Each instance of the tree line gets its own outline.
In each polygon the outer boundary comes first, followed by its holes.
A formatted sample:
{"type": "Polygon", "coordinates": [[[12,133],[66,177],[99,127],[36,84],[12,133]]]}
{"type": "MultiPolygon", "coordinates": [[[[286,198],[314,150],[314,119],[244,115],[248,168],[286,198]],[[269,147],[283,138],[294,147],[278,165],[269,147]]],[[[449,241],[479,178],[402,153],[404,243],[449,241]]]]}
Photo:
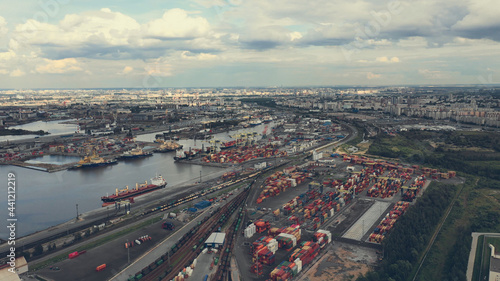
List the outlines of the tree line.
{"type": "Polygon", "coordinates": [[[417,264],[434,231],[445,211],[451,202],[456,191],[456,187],[452,185],[438,184],[434,184],[427,189],[423,196],[419,198],[415,205],[409,208],[407,212],[399,219],[392,230],[387,236],[383,242],[384,252],[384,259],[381,264],[380,269],[376,271],[370,271],[364,276],[359,277],[356,281],[403,281],[407,280],[417,264]]]}

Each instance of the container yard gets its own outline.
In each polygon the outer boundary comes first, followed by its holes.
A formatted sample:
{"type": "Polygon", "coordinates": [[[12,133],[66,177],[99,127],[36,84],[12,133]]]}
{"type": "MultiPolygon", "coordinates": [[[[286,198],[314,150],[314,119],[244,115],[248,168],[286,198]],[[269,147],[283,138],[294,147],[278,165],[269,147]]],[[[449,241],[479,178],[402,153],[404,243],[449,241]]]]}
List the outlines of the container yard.
{"type": "Polygon", "coordinates": [[[254,159],[261,158],[282,157],[287,155],[285,151],[280,151],[276,145],[254,145],[250,146],[246,146],[235,148],[228,149],[202,157],[202,161],[208,163],[220,163],[237,164],[248,161],[254,159]]]}
{"type": "MultiPolygon", "coordinates": [[[[402,201],[407,190],[419,195],[428,183],[421,169],[402,164],[362,157],[345,155],[340,157],[327,158],[327,165],[312,161],[306,165],[288,167],[274,172],[257,183],[260,188],[255,191],[255,201],[248,205],[247,224],[240,236],[242,246],[236,248],[248,255],[236,255],[242,276],[245,280],[292,280],[304,270],[310,270],[308,266],[327,245],[321,241],[334,241],[331,243],[353,243],[347,249],[353,252],[370,252],[367,264],[374,265],[380,257],[376,252],[381,250],[380,243],[393,226],[410,206],[410,202],[402,201]]],[[[334,259],[339,257],[329,252],[325,252],[325,257],[320,259],[334,259]]],[[[363,273],[370,267],[364,266],[363,273]]]]}

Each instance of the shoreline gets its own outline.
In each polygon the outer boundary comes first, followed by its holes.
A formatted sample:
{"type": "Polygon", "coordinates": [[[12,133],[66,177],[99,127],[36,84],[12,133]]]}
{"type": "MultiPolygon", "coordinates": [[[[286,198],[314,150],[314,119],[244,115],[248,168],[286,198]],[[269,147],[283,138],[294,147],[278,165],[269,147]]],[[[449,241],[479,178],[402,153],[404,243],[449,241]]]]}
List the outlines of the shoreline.
{"type": "MultiPolygon", "coordinates": [[[[162,200],[170,193],[174,194],[180,192],[184,189],[192,188],[196,186],[203,186],[198,183],[199,177],[195,177],[195,178],[161,189],[145,194],[134,199],[136,202],[131,204],[138,204],[134,209],[147,207],[148,204],[154,204],[158,201],[162,200]]],[[[27,239],[42,232],[51,232],[60,229],[67,229],[71,225],[75,224],[77,218],[72,218],[61,223],[18,237],[17,240],[27,239]]],[[[101,215],[109,210],[105,207],[99,207],[79,214],[79,222],[84,221],[88,218],[97,215],[101,215]]],[[[221,168],[220,171],[215,171],[203,176],[208,179],[201,184],[211,184],[210,181],[214,180],[227,171],[228,168],[221,168]]]]}

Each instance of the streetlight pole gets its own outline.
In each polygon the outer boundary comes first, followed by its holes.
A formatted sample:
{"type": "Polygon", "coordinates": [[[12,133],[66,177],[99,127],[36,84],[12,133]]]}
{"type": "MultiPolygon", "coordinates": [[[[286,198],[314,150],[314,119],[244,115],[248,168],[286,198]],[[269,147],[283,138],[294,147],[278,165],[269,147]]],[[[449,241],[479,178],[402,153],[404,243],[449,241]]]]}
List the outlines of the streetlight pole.
{"type": "Polygon", "coordinates": [[[199,181],[201,184],[202,180],[202,172],[200,169],[200,181],[199,181]]]}
{"type": "Polygon", "coordinates": [[[76,204],[76,219],[77,221],[79,217],[78,208],[78,204],[76,204]]]}

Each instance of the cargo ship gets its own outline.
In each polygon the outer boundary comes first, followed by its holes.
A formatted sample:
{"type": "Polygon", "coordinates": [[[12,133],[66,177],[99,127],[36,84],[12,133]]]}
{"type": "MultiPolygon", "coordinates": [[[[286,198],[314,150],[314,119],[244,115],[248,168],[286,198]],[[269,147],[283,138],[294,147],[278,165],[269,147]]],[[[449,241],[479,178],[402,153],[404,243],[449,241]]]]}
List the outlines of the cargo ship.
{"type": "Polygon", "coordinates": [[[153,151],[155,152],[164,153],[174,151],[178,149],[182,149],[183,147],[183,146],[175,142],[171,141],[167,141],[159,140],[157,139],[155,142],[162,144],[157,148],[153,151]]]}
{"type": "Polygon", "coordinates": [[[237,141],[235,140],[231,141],[221,143],[220,148],[222,150],[232,148],[236,146],[237,145],[237,141]]]}
{"type": "Polygon", "coordinates": [[[110,159],[106,160],[101,157],[95,152],[94,152],[90,155],[86,156],[75,165],[74,166],[69,168],[70,169],[86,168],[97,167],[105,166],[114,164],[118,164],[116,159],[110,159]]]}
{"type": "Polygon", "coordinates": [[[147,181],[143,184],[136,184],[136,189],[129,189],[128,186],[124,189],[120,190],[116,189],[116,193],[108,196],[101,197],[101,199],[104,203],[108,203],[115,202],[125,199],[138,196],[158,189],[163,188],[167,185],[167,183],[164,178],[160,175],[158,175],[151,179],[150,185],[147,181]]]}
{"type": "Polygon", "coordinates": [[[177,151],[176,149],[176,155],[174,158],[175,161],[192,159],[193,158],[201,152],[201,150],[199,149],[191,149],[188,151],[183,151],[182,149],[178,149],[177,151]]]}
{"type": "Polygon", "coordinates": [[[256,118],[249,121],[249,126],[252,127],[257,126],[263,123],[262,122],[260,119],[256,118]]]}
{"type": "Polygon", "coordinates": [[[152,152],[146,152],[141,149],[143,148],[138,147],[133,149],[132,149],[123,153],[119,158],[122,159],[129,159],[140,158],[150,156],[152,155],[152,152]]]}

